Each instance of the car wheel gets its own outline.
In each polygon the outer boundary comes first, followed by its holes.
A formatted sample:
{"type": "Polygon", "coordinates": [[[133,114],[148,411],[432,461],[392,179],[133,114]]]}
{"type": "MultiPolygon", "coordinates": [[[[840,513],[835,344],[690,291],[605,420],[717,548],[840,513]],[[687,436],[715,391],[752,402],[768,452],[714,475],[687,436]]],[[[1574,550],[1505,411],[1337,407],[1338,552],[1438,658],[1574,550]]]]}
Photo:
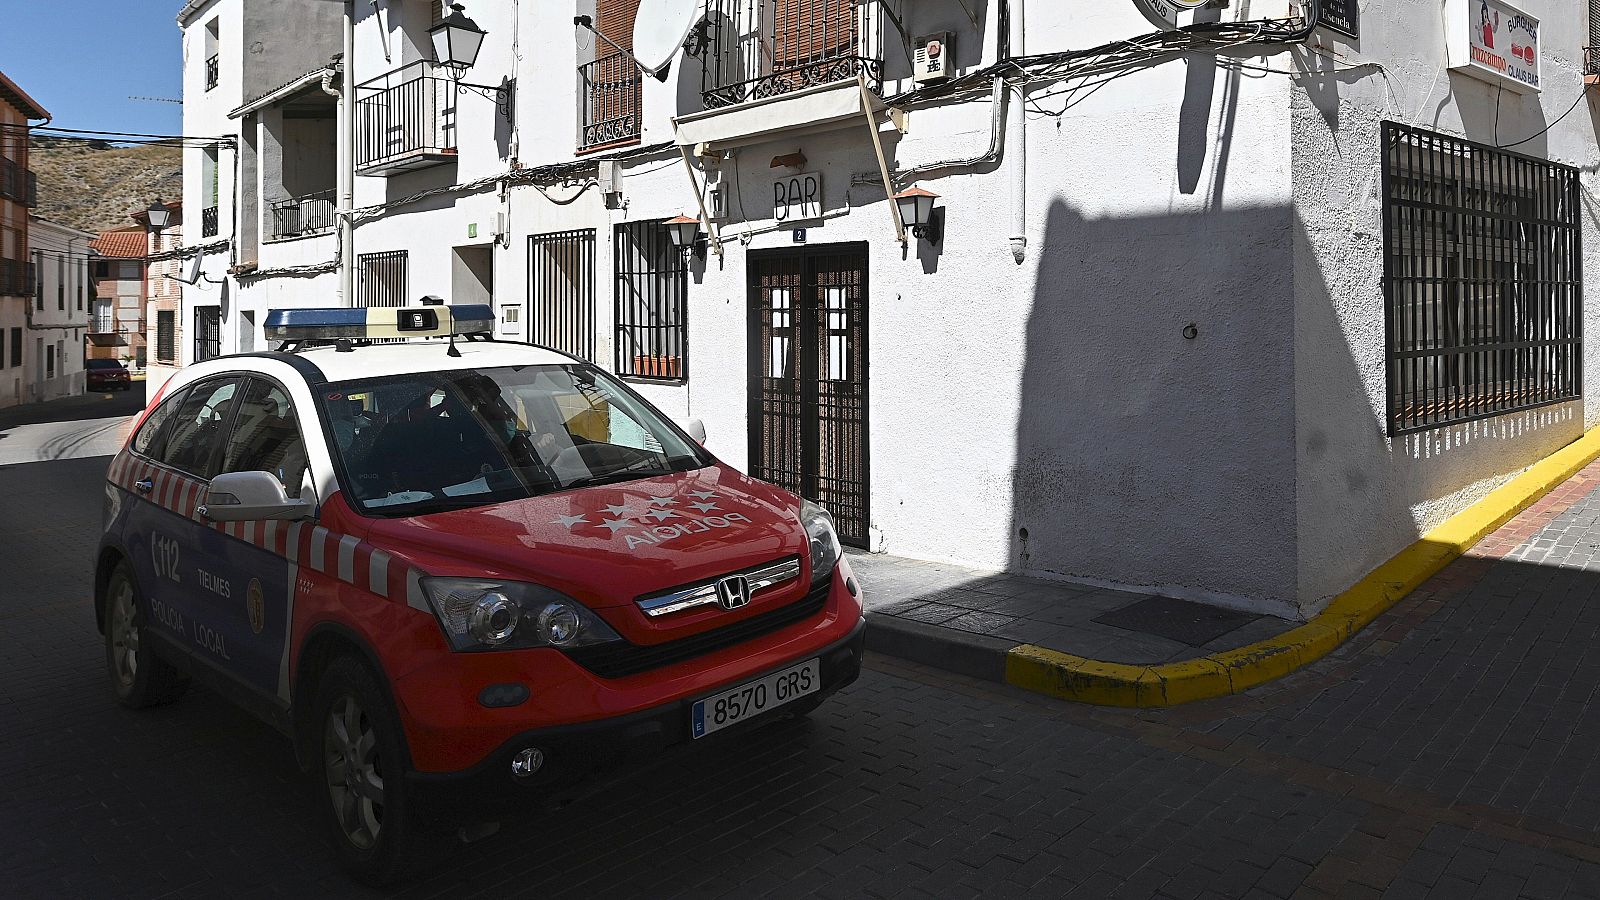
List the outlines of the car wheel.
{"type": "Polygon", "coordinates": [[[314,706],[318,752],[315,757],[314,776],[326,822],[341,863],[358,881],[375,886],[387,885],[407,875],[417,863],[423,836],[414,815],[405,778],[405,755],[398,718],[384,688],[363,662],[348,655],[333,660],[320,678],[314,706]]]}
{"type": "Polygon", "coordinates": [[[156,654],[148,641],[144,639],[145,624],[141,599],[128,564],[121,561],[113,571],[108,581],[105,596],[105,641],[108,670],[119,703],[130,708],[143,708],[171,702],[181,696],[187,687],[189,680],[168,662],[156,654]]]}

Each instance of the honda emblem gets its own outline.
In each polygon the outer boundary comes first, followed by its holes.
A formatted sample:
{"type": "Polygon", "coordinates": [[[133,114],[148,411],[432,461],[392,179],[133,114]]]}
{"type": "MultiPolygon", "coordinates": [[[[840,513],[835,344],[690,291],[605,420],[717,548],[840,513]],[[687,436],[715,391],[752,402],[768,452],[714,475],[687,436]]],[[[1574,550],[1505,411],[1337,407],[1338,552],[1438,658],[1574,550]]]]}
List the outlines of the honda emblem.
{"type": "Polygon", "coordinates": [[[746,606],[750,601],[750,592],[748,580],[743,575],[732,575],[720,579],[716,584],[716,592],[719,605],[726,610],[734,610],[746,606]]]}

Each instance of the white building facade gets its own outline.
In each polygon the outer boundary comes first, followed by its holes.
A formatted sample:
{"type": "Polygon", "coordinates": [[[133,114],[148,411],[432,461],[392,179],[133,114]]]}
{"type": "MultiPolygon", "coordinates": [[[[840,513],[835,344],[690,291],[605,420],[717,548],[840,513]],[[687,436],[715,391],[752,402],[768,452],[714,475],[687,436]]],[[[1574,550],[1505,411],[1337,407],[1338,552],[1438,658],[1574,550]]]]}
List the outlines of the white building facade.
{"type": "Polygon", "coordinates": [[[89,242],[96,236],[30,215],[29,230],[30,255],[36,274],[34,295],[31,299],[23,344],[23,366],[29,378],[28,389],[31,402],[46,401],[84,393],[85,338],[90,324],[88,306],[93,288],[89,242]]]}
{"type": "Polygon", "coordinates": [[[711,449],[732,464],[824,503],[850,544],[874,551],[1132,588],[1303,617],[1432,527],[1598,421],[1581,335],[1597,333],[1583,298],[1597,241],[1585,216],[1600,155],[1585,75],[1586,11],[1554,0],[1493,3],[1487,32],[1477,4],[1404,0],[1359,18],[1356,3],[1322,1],[1316,29],[1286,0],[1207,10],[1136,0],[1071,4],[1016,0],[707,0],[664,80],[643,76],[612,44],[632,50],[634,2],[470,3],[466,12],[487,34],[463,90],[428,60],[439,4],[421,0],[355,4],[348,38],[336,1],[271,4],[304,18],[271,78],[250,78],[226,47],[285,47],[286,20],[252,22],[250,0],[214,0],[185,7],[185,133],[229,135],[238,149],[187,159],[185,208],[221,210],[205,280],[183,294],[186,322],[213,306],[221,353],[261,348],[265,311],[282,306],[394,305],[430,295],[497,306],[500,336],[556,346],[619,373],[672,417],[705,421],[711,449]],[[888,196],[913,187],[939,194],[930,227],[908,234],[888,196]],[[663,222],[699,218],[705,247],[677,252],[663,222]],[[202,90],[211,45],[225,48],[215,89],[202,90]],[[348,235],[338,226],[347,188],[355,211],[348,235]]]}

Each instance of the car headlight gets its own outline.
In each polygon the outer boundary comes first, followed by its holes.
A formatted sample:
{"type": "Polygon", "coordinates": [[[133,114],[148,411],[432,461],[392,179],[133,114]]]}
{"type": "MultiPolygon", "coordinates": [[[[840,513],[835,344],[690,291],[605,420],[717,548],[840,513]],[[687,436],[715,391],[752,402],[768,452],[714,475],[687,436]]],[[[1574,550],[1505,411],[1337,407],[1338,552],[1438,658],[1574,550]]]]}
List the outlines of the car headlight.
{"type": "Polygon", "coordinates": [[[830,577],[842,554],[842,549],[830,515],[824,508],[808,500],[803,500],[800,509],[800,519],[808,538],[813,586],[830,577]]]}
{"type": "Polygon", "coordinates": [[[543,647],[572,648],[621,640],[615,631],[593,612],[570,597],[540,585],[494,580],[429,576],[421,579],[421,584],[454,651],[508,650],[543,647]]]}

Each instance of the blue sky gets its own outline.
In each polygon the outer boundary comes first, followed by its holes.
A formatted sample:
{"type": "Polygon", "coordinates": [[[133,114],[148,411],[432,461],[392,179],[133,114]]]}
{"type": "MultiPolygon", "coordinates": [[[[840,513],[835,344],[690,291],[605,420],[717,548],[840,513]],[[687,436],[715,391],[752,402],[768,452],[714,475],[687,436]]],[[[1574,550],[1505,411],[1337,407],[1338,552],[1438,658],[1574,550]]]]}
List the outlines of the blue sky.
{"type": "Polygon", "coordinates": [[[181,99],[181,36],[175,20],[181,0],[5,0],[5,27],[0,28],[0,70],[53,114],[53,126],[176,135],[181,126],[181,107],[171,103],[129,100],[129,95],[181,99]]]}

